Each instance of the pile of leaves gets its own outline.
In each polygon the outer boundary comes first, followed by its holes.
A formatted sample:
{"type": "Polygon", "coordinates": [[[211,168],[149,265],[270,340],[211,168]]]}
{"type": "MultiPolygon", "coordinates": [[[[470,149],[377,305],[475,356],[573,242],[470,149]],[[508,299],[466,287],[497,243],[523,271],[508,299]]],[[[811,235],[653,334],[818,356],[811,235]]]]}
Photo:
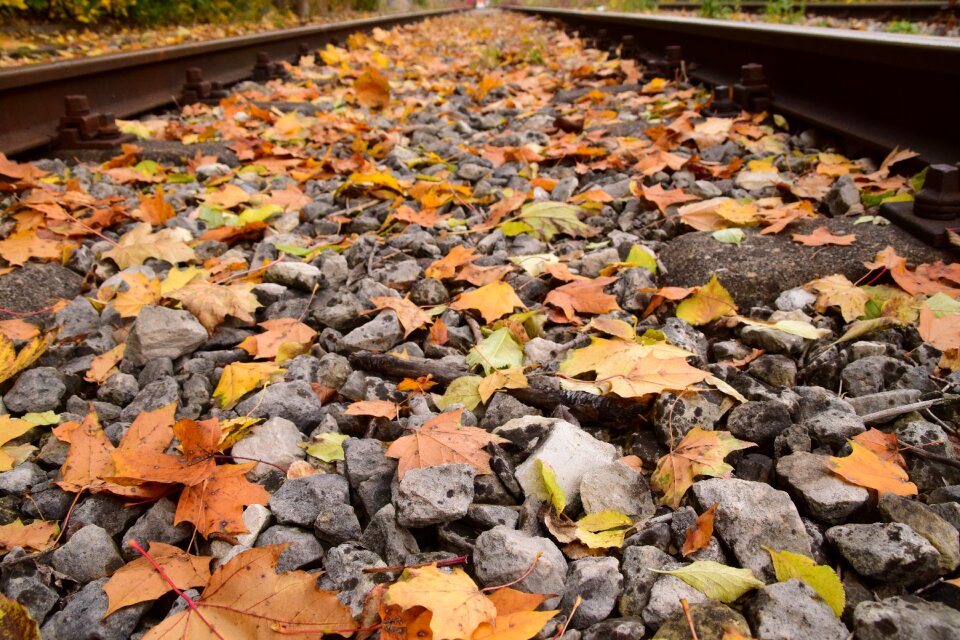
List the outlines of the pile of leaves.
{"type": "MultiPolygon", "coordinates": [[[[520,464],[530,451],[476,422],[507,397],[572,421],[620,448],[619,462],[658,495],[662,516],[681,508],[698,478],[730,476],[739,452],[763,445],[697,426],[631,454],[634,438],[648,437],[664,398],[710,393],[726,409],[756,399],[734,381],[763,351],[718,363],[672,326],[727,339],[746,327],[799,338],[810,351],[834,350],[875,331],[915,332],[937,354],[938,380],[960,369],[960,273],[956,264],[910,265],[890,248],[865,265],[861,283],[834,274],[809,283],[816,308],[774,316],[742,312],[717,275],[697,287],[657,287],[658,249],[682,232],[710,232],[718,242],[738,243],[746,226],[786,235],[813,252],[825,244],[849,247],[856,235],[792,233],[798,221],[821,218],[829,208],[824,199],[842,175],[854,183],[863,200],[852,212],[871,224],[882,200],[911,198],[916,182],[894,168],[913,154],[896,149],[878,167],[825,150],[807,150],[767,113],[706,118],[707,91],[647,72],[531,18],[452,16],[351,37],[287,67],[288,80],[242,84],[217,106],[200,104],[120,125],[142,141],[99,163],[16,162],[0,155],[1,278],[44,266],[73,271],[84,279],[84,291],[71,301],[34,295],[29,309],[8,309],[0,327],[0,381],[9,388],[39,364],[82,373],[70,411],[19,412],[0,421],[0,472],[37,460],[77,504],[102,493],[135,505],[168,498],[177,502],[173,523],[191,526],[191,538],[177,547],[155,540],[136,540],[141,556],[114,573],[105,587],[111,613],[154,599],[166,605],[146,618],[147,638],[269,637],[321,635],[524,640],[549,629],[560,635],[579,605],[541,611],[543,603],[562,594],[526,593],[524,566],[512,584],[478,586],[465,559],[369,569],[390,576],[367,594],[361,616],[305,571],[274,571],[283,547],[268,546],[240,552],[210,569],[215,542],[237,547],[248,526],[242,515],[270,500],[269,484],[322,473],[342,473],[348,436],[383,441],[401,480],[412,471],[448,464],[468,464],[481,476],[503,473],[505,458],[520,464]],[[141,410],[131,424],[103,425],[93,402],[114,376],[142,373],[130,336],[145,308],[177,309],[195,318],[209,336],[203,348],[225,358],[202,375],[177,360],[178,375],[205,377],[208,398],[141,410]],[[254,471],[260,460],[232,456],[232,448],[271,415],[257,412],[272,384],[304,379],[326,412],[304,447],[308,455],[264,479],[254,471]],[[331,354],[380,377],[365,392],[305,366],[331,354]],[[104,328],[70,334],[68,305],[92,309],[104,328]],[[681,173],[735,185],[720,197],[670,179],[681,173]],[[158,161],[150,149],[155,140],[184,145],[182,162],[158,161]],[[36,452],[58,447],[65,456],[56,466],[36,452]],[[187,604],[169,616],[170,590],[187,604]]],[[[537,458],[537,474],[547,506],[529,509],[530,527],[543,527],[571,559],[618,554],[625,541],[657,520],[617,511],[580,512],[558,483],[556,469],[537,458]]],[[[870,429],[829,460],[831,474],[878,494],[917,495],[895,435],[870,429]]],[[[696,559],[670,574],[721,602],[734,603],[765,584],[748,569],[696,559]]],[[[43,561],[71,532],[69,514],[60,521],[17,518],[0,525],[0,547],[43,561]]],[[[834,569],[784,549],[769,549],[778,582],[801,578],[840,616],[844,593],[834,569]]],[[[714,509],[704,509],[678,553],[694,555],[712,540],[714,509]]]]}

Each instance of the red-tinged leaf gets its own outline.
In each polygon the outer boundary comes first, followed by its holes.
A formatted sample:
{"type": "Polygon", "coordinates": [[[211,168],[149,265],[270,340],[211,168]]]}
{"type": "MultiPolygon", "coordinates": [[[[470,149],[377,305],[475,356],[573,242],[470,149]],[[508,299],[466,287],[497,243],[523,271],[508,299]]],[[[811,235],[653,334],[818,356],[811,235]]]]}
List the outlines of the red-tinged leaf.
{"type": "Polygon", "coordinates": [[[616,282],[617,277],[599,277],[592,279],[576,280],[555,289],[546,296],[544,303],[552,305],[562,309],[567,319],[571,320],[576,317],[576,312],[596,314],[601,314],[620,309],[614,296],[603,292],[604,287],[616,282]]]}
{"type": "Polygon", "coordinates": [[[686,557],[695,552],[707,546],[713,534],[714,524],[714,516],[718,503],[714,502],[709,509],[700,515],[696,520],[694,524],[687,528],[685,532],[685,540],[681,551],[683,556],[686,557]]]}

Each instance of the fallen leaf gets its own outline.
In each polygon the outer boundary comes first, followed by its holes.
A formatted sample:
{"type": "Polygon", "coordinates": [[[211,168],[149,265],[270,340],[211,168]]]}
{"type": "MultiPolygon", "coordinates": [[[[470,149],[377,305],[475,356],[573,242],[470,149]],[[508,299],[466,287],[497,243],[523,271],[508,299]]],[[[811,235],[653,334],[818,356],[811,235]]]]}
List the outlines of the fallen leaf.
{"type": "Polygon", "coordinates": [[[354,80],[353,89],[360,104],[370,108],[381,109],[389,104],[390,96],[390,86],[387,79],[380,70],[370,65],[354,80]]]}
{"type": "Polygon", "coordinates": [[[458,268],[471,262],[479,258],[474,248],[461,245],[454,245],[445,256],[435,261],[428,266],[424,273],[425,276],[429,278],[441,279],[452,278],[455,274],[458,268]]]}
{"type": "Polygon", "coordinates": [[[12,418],[8,415],[0,415],[0,472],[9,470],[19,463],[17,453],[14,449],[6,444],[11,440],[18,438],[37,426],[27,420],[12,418]]]}
{"type": "Polygon", "coordinates": [[[446,464],[471,464],[479,475],[492,473],[489,464],[490,454],[483,449],[488,442],[503,443],[507,440],[476,427],[460,426],[461,410],[443,413],[429,420],[411,434],[402,437],[392,443],[386,452],[387,456],[399,460],[398,479],[402,480],[407,470],[446,464]]]}
{"type": "MultiPolygon", "coordinates": [[[[108,599],[108,607],[104,617],[120,609],[137,603],[155,600],[173,589],[145,557],[139,557],[117,570],[103,587],[108,599]]],[[[210,561],[214,558],[207,556],[193,556],[174,546],[155,541],[150,543],[148,552],[153,559],[163,570],[167,577],[177,589],[185,590],[206,585],[211,576],[210,571],[210,561]]]]}
{"type": "Polygon", "coordinates": [[[732,472],[733,467],[723,461],[725,457],[734,451],[756,446],[755,444],[736,439],[727,431],[704,431],[697,425],[688,432],[677,446],[669,453],[660,459],[651,478],[651,486],[663,495],[659,503],[674,509],[678,508],[681,500],[697,477],[703,475],[722,478],[732,472]]]}
{"type": "Polygon", "coordinates": [[[455,379],[448,385],[444,394],[438,398],[435,395],[435,404],[441,411],[445,410],[449,405],[458,404],[463,405],[466,409],[471,411],[481,404],[482,400],[479,394],[479,385],[483,378],[479,376],[462,376],[455,379]]]}
{"type": "Polygon", "coordinates": [[[842,615],[846,603],[844,587],[838,575],[830,566],[820,565],[807,556],[784,550],[778,551],[764,547],[770,555],[778,583],[794,579],[798,579],[804,582],[820,595],[831,608],[838,618],[842,615]]]}
{"type": "Polygon", "coordinates": [[[81,423],[67,422],[54,429],[53,434],[60,440],[70,444],[66,459],[62,466],[60,479],[54,483],[65,491],[76,493],[89,489],[103,488],[106,483],[102,478],[113,475],[114,470],[113,455],[115,448],[101,428],[97,415],[94,411],[90,411],[81,423]]]}
{"type": "Polygon", "coordinates": [[[901,454],[898,440],[896,434],[892,433],[885,433],[875,428],[871,428],[852,437],[852,440],[862,445],[877,455],[880,459],[894,464],[905,470],[907,468],[905,460],[901,454]]]}
{"type": "Polygon", "coordinates": [[[806,286],[818,292],[818,296],[815,305],[817,310],[823,313],[829,306],[838,306],[845,321],[850,322],[866,314],[866,306],[870,299],[869,294],[849,281],[844,275],[836,274],[809,282],[806,286]]]}
{"type": "Polygon", "coordinates": [[[682,555],[686,557],[699,550],[707,546],[713,534],[714,526],[714,516],[718,503],[714,502],[711,507],[698,516],[694,524],[687,528],[685,532],[685,540],[681,550],[682,555]]]}
{"type": "Polygon", "coordinates": [[[153,225],[161,225],[175,216],[175,209],[165,200],[163,187],[158,185],[155,192],[152,196],[139,195],[140,202],[140,206],[130,213],[131,217],[153,225]]]}
{"type": "Polygon", "coordinates": [[[330,463],[345,459],[345,453],[343,447],[343,442],[350,437],[346,434],[342,434],[327,432],[314,435],[311,439],[311,442],[303,446],[309,455],[325,462],[330,463]]]}
{"type": "Polygon", "coordinates": [[[168,297],[180,301],[186,309],[195,315],[203,326],[212,334],[220,323],[229,315],[252,325],[254,319],[251,313],[261,306],[255,295],[251,291],[255,285],[248,283],[238,283],[230,285],[222,285],[201,279],[196,279],[177,291],[169,293],[168,297]]]}
{"type": "Polygon", "coordinates": [[[741,596],[751,590],[764,587],[765,583],[755,577],[749,569],[731,567],[712,561],[697,561],[686,566],[673,570],[666,570],[648,569],[652,572],[675,576],[703,593],[709,597],[725,603],[730,603],[735,601],[741,596]]]}
{"type": "Polygon", "coordinates": [[[52,343],[56,335],[56,331],[51,331],[33,338],[17,352],[13,340],[0,333],[0,383],[4,382],[30,366],[43,355],[52,343]]]}
{"type": "Polygon", "coordinates": [[[720,283],[717,277],[714,273],[709,282],[695,292],[693,296],[680,302],[675,316],[695,326],[703,325],[722,317],[736,315],[737,307],[729,293],[720,283]]]}
{"type": "Polygon", "coordinates": [[[170,640],[188,638],[192,640],[215,640],[248,638],[262,640],[279,640],[302,630],[312,632],[302,637],[319,638],[324,632],[337,633],[345,637],[352,635],[355,623],[348,606],[340,603],[335,592],[319,590],[316,575],[302,571],[292,571],[276,574],[275,565],[286,545],[273,545],[244,551],[217,568],[196,604],[197,609],[188,608],[163,620],[144,636],[144,640],[170,640]]]}
{"type": "Polygon", "coordinates": [[[165,228],[153,234],[151,224],[142,223],[121,237],[114,248],[102,254],[104,258],[112,259],[121,270],[142,264],[148,259],[153,258],[174,264],[192,261],[196,257],[193,250],[186,243],[193,239],[189,231],[178,228],[165,228]]]}
{"type": "Polygon", "coordinates": [[[793,234],[792,237],[794,241],[806,246],[818,246],[831,245],[848,246],[853,244],[856,239],[856,234],[842,235],[835,235],[826,227],[821,226],[816,228],[811,234],[793,234]]]}
{"type": "Polygon", "coordinates": [[[0,637],[15,640],[42,640],[38,623],[32,618],[29,610],[17,601],[0,594],[0,637]]]}
{"type": "Polygon", "coordinates": [[[536,458],[535,462],[537,470],[549,501],[557,514],[562,513],[566,507],[567,501],[565,493],[558,483],[554,469],[540,458],[536,458]]]}
{"type": "Polygon", "coordinates": [[[289,352],[299,350],[304,350],[312,341],[317,334],[312,328],[296,319],[292,318],[276,318],[257,324],[266,332],[245,338],[238,346],[246,351],[257,359],[278,358],[282,351],[289,352]]]}
{"type": "Polygon", "coordinates": [[[63,255],[63,248],[68,245],[61,240],[38,236],[36,231],[27,231],[17,230],[0,241],[0,256],[14,266],[21,266],[32,258],[43,260],[59,260],[63,255]]]}
{"type": "Polygon", "coordinates": [[[276,376],[285,371],[273,363],[245,363],[233,362],[224,367],[218,384],[213,393],[214,398],[219,399],[221,408],[226,409],[232,408],[242,397],[254,390],[267,385],[276,376]]]}
{"type": "Polygon", "coordinates": [[[477,390],[481,400],[484,404],[488,402],[495,392],[501,389],[522,389],[528,387],[528,381],[523,372],[523,367],[513,367],[511,368],[494,370],[485,377],[479,384],[477,390]]]}
{"type": "Polygon", "coordinates": [[[921,338],[926,342],[943,351],[960,348],[960,315],[952,314],[939,317],[931,309],[927,300],[921,308],[919,318],[918,331],[921,338]]]}
{"type": "Polygon", "coordinates": [[[611,548],[620,548],[623,544],[626,535],[633,525],[632,519],[627,515],[614,511],[607,510],[586,515],[577,521],[576,535],[583,544],[592,549],[611,548]]]}
{"type": "Polygon", "coordinates": [[[6,525],[0,525],[0,547],[4,552],[9,551],[16,547],[20,547],[34,551],[43,551],[51,545],[54,538],[59,534],[60,528],[56,521],[49,521],[37,520],[25,526],[19,518],[6,525]]]}
{"type": "Polygon", "coordinates": [[[881,494],[888,492],[901,496],[918,495],[917,486],[910,481],[906,471],[894,463],[883,459],[867,447],[854,440],[850,440],[852,451],[850,455],[845,457],[830,457],[828,464],[830,470],[852,484],[874,490],[881,494]]]}
{"type": "Polygon", "coordinates": [[[354,402],[349,405],[344,412],[345,415],[360,416],[365,416],[389,419],[396,419],[400,410],[400,406],[395,403],[384,400],[368,400],[354,402]]]}
{"type": "Polygon", "coordinates": [[[476,309],[488,324],[511,312],[517,307],[525,309],[526,307],[509,284],[502,282],[495,282],[461,294],[449,307],[456,310],[476,309]]]}
{"type": "Polygon", "coordinates": [[[144,306],[157,304],[161,296],[161,282],[155,278],[151,279],[142,273],[136,272],[122,274],[121,279],[127,284],[127,289],[117,293],[113,301],[113,306],[123,318],[136,317],[144,306]]]}
{"type": "Polygon", "coordinates": [[[262,486],[248,482],[244,476],[258,463],[251,462],[237,465],[224,465],[216,466],[212,474],[200,483],[184,488],[177,506],[174,523],[175,527],[182,522],[191,522],[202,536],[208,537],[213,533],[232,535],[246,533],[248,530],[242,518],[244,507],[253,504],[266,505],[270,495],[262,486]]]}
{"type": "Polygon", "coordinates": [[[117,372],[117,366],[123,358],[126,345],[124,342],[92,359],[90,367],[85,374],[84,379],[89,382],[101,384],[107,380],[112,375],[117,372]]]}
{"type": "Polygon", "coordinates": [[[670,206],[701,199],[696,196],[686,193],[680,188],[669,190],[664,190],[662,184],[658,183],[651,187],[640,185],[640,193],[637,193],[635,185],[631,185],[635,195],[642,195],[644,199],[655,204],[662,213],[666,213],[666,209],[670,206]]]}
{"type": "Polygon", "coordinates": [[[454,567],[450,573],[443,572],[433,565],[419,568],[406,569],[398,582],[387,588],[385,601],[407,609],[416,606],[421,606],[433,612],[430,624],[433,640],[457,640],[470,637],[480,624],[493,622],[497,616],[497,609],[464,571],[454,567]]]}
{"type": "Polygon", "coordinates": [[[39,328],[34,324],[15,318],[15,319],[0,321],[0,333],[12,340],[29,340],[39,335],[39,328]]]}
{"type": "Polygon", "coordinates": [[[616,277],[599,277],[592,279],[577,280],[556,288],[549,292],[544,300],[544,304],[549,304],[560,308],[568,320],[575,318],[577,312],[596,314],[601,314],[620,309],[615,296],[603,292],[603,288],[617,281],[616,277]]]}
{"type": "Polygon", "coordinates": [[[519,367],[523,364],[523,350],[508,328],[501,328],[493,332],[470,350],[466,359],[468,365],[482,367],[486,375],[490,375],[494,370],[519,367]]]}
{"type": "Polygon", "coordinates": [[[529,640],[535,637],[558,612],[557,610],[543,611],[536,611],[537,607],[546,599],[545,595],[525,593],[505,586],[489,594],[488,599],[496,607],[497,617],[492,623],[485,622],[480,624],[471,636],[471,640],[529,640]]]}
{"type": "Polygon", "coordinates": [[[406,298],[380,297],[371,297],[370,302],[375,305],[377,310],[389,309],[394,311],[401,326],[404,330],[404,337],[408,336],[414,331],[429,323],[430,317],[418,306],[406,298]]]}
{"type": "Polygon", "coordinates": [[[542,201],[524,205],[514,221],[502,223],[502,230],[508,237],[526,233],[538,239],[550,242],[555,235],[562,233],[573,236],[588,234],[591,230],[589,226],[580,221],[577,215],[578,207],[568,204],[550,201],[542,201]]]}

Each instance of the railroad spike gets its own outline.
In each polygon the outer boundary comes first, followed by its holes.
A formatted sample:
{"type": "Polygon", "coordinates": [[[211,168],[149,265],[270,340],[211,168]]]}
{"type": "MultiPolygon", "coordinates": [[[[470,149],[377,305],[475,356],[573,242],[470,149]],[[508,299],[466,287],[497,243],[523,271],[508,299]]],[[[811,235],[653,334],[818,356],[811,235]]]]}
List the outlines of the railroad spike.
{"type": "Polygon", "coordinates": [[[879,214],[936,248],[950,245],[946,230],[960,228],[960,166],[947,164],[935,164],[928,167],[922,188],[916,193],[914,201],[904,202],[888,202],[881,205],[879,214]]]}
{"type": "Polygon", "coordinates": [[[95,113],[91,110],[88,96],[81,94],[67,95],[64,100],[65,115],[60,118],[56,146],[61,149],[79,150],[84,149],[107,150],[135,141],[135,136],[122,133],[117,126],[114,114],[109,112],[95,113]]]}
{"type": "Polygon", "coordinates": [[[767,84],[762,64],[750,63],[741,66],[741,81],[733,86],[733,101],[742,108],[752,112],[760,112],[769,111],[772,103],[772,97],[769,85],[767,84]]]}
{"type": "Polygon", "coordinates": [[[256,82],[266,82],[270,80],[282,78],[286,77],[286,74],[281,63],[273,62],[267,52],[262,51],[257,54],[256,62],[253,68],[252,79],[256,82]]]}
{"type": "Polygon", "coordinates": [[[195,67],[186,68],[185,75],[186,79],[181,90],[181,96],[182,104],[188,104],[203,103],[213,105],[219,104],[219,100],[228,95],[219,82],[204,80],[202,69],[195,67]]]}

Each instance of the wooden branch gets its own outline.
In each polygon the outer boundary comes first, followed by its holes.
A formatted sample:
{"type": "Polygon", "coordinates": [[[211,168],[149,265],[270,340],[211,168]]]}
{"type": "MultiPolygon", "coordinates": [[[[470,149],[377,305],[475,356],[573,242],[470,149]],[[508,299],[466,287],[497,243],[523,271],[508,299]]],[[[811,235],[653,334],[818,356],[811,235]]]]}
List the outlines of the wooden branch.
{"type": "MultiPolygon", "coordinates": [[[[502,390],[521,402],[551,412],[559,406],[567,407],[579,419],[587,421],[621,425],[634,424],[642,409],[641,404],[621,399],[599,396],[585,392],[559,389],[554,377],[542,376],[529,376],[529,388],[502,390]]],[[[413,358],[405,359],[390,355],[359,350],[348,357],[353,368],[398,378],[416,378],[428,375],[442,386],[447,386],[457,378],[471,374],[469,369],[445,364],[431,360],[413,358]]]]}
{"type": "Polygon", "coordinates": [[[956,396],[946,396],[930,400],[926,400],[890,408],[861,416],[865,424],[878,423],[883,423],[895,417],[941,404],[951,400],[956,399],[956,396]]]}

